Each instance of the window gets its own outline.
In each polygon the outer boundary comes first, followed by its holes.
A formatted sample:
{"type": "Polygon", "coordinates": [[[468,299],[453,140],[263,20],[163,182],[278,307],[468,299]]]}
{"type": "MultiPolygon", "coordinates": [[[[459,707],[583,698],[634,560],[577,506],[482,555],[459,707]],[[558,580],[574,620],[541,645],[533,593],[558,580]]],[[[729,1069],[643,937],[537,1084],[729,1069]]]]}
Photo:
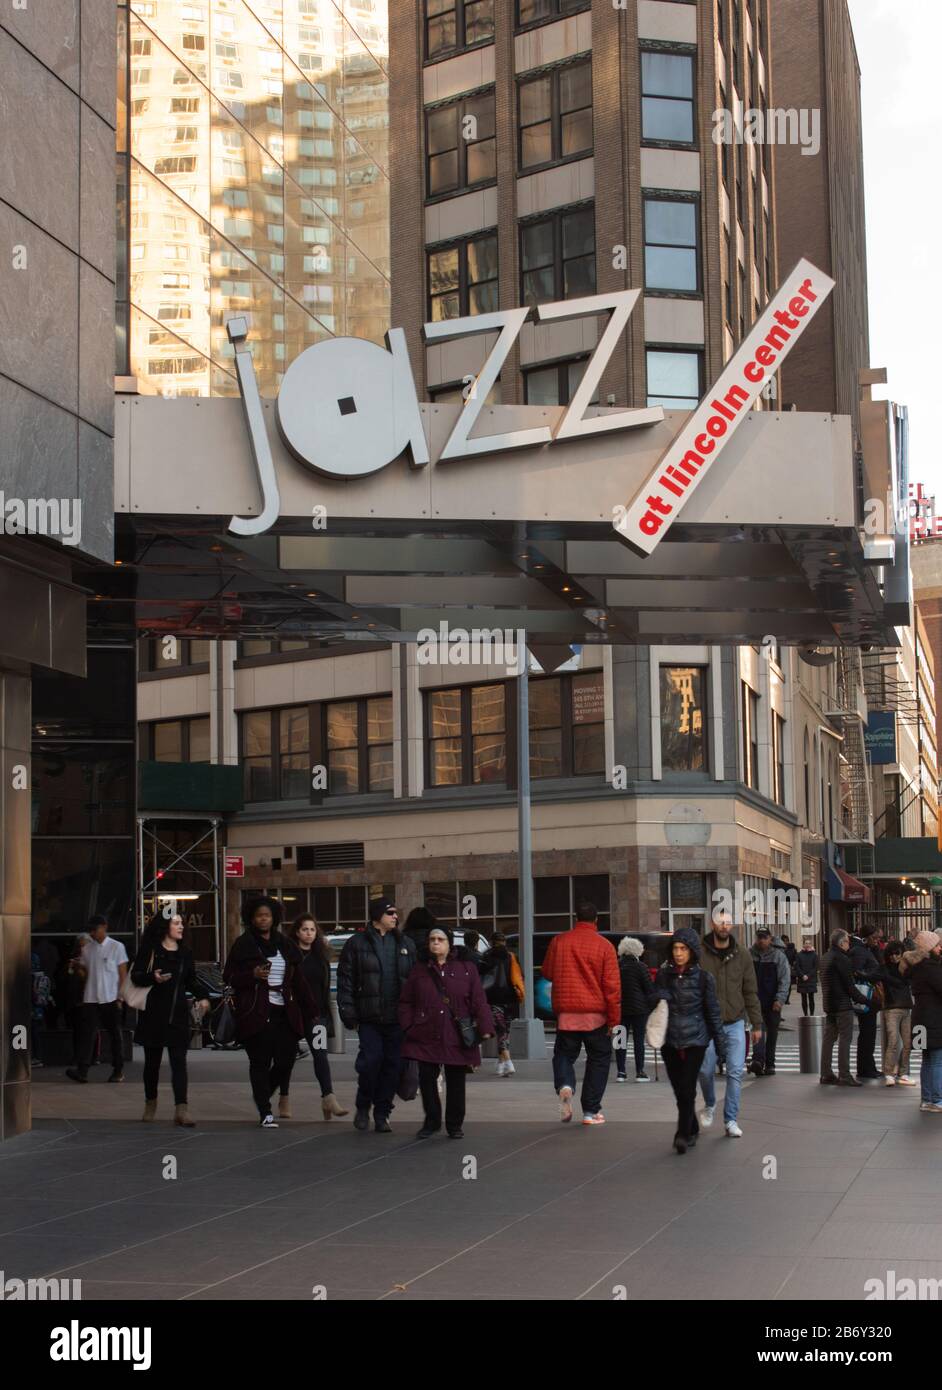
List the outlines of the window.
{"type": "Polygon", "coordinates": [[[313,771],[323,763],[326,767],[328,796],[392,790],[392,701],[389,695],[311,705],[292,706],[274,710],[248,711],[241,716],[242,746],[246,801],[293,800],[309,798],[312,791],[326,790],[313,784],[313,771]]]}
{"type": "Polygon", "coordinates": [[[666,291],[696,292],[700,287],[698,237],[698,204],[694,201],[644,197],[645,256],[645,288],[666,291]]]}
{"type": "MultiPolygon", "coordinates": [[[[429,388],[429,394],[432,402],[439,403],[463,404],[471,395],[472,384],[454,382],[429,388]]],[[[485,398],[485,405],[501,404],[501,383],[499,377],[485,398]]]]}
{"type": "Polygon", "coordinates": [[[588,9],[590,0],[517,0],[517,26],[523,26],[570,13],[582,9],[588,9]]]}
{"type": "Polygon", "coordinates": [[[498,307],[498,240],[496,234],[471,239],[447,248],[428,252],[429,320],[434,322],[495,311],[498,307]]]}
{"type": "Polygon", "coordinates": [[[661,930],[672,933],[682,927],[692,928],[702,937],[710,912],[710,879],[706,873],[660,873],[660,910],[661,930]]]}
{"type": "Polygon", "coordinates": [[[784,742],[784,721],[777,713],[773,712],[772,719],[773,753],[773,799],[780,805],[785,805],[785,765],[784,742]]]}
{"type": "MultiPolygon", "coordinates": [[[[583,376],[589,358],[561,362],[546,366],[525,369],[523,373],[525,403],[531,405],[569,405],[577,387],[583,376]]],[[[599,404],[598,387],[589,404],[599,404]]]]}
{"type": "Polygon", "coordinates": [[[604,773],[604,687],[601,671],[531,680],[529,692],[530,722],[530,774],[533,779],[604,773]]]}
{"type": "Polygon", "coordinates": [[[431,197],[475,186],[496,178],[495,141],[495,93],[491,90],[426,112],[427,195],[431,197]]]}
{"type": "Polygon", "coordinates": [[[732,330],[733,317],[732,310],[732,287],[728,269],[730,261],[730,239],[728,231],[724,230],[724,242],[725,254],[724,265],[728,270],[723,282],[724,300],[724,313],[727,326],[732,330]]]}
{"type": "Polygon", "coordinates": [[[182,46],[183,50],[200,51],[205,50],[206,41],[204,35],[187,33],[182,35],[182,46]]]}
{"type": "Polygon", "coordinates": [[[707,772],[705,692],[706,670],[700,667],[676,667],[661,665],[660,670],[660,715],[662,772],[707,772]]]}
{"type": "Polygon", "coordinates": [[[507,721],[505,684],[499,683],[427,692],[426,703],[427,781],[429,786],[444,786],[506,782],[507,760],[507,721]]]}
{"type": "Polygon", "coordinates": [[[472,45],[494,37],[494,0],[425,0],[426,58],[431,59],[443,53],[472,45]]]}
{"type": "Polygon", "coordinates": [[[210,721],[208,717],[165,721],[159,721],[143,726],[144,734],[143,749],[151,761],[182,763],[207,763],[211,762],[210,749],[210,721]]]}
{"type": "Polygon", "coordinates": [[[328,703],[324,708],[324,744],[326,755],[328,793],[333,794],[349,794],[393,791],[393,720],[391,695],[328,703]]]}
{"type": "Polygon", "coordinates": [[[278,895],[283,903],[291,902],[290,913],[286,907],[285,918],[310,910],[326,933],[346,933],[364,926],[369,921],[368,908],[370,898],[384,896],[392,901],[396,900],[396,885],[372,885],[282,889],[278,895]]]}
{"type": "MultiPolygon", "coordinates": [[[[423,885],[424,904],[440,922],[453,930],[476,930],[488,941],[496,929],[510,936],[519,930],[519,885],[516,879],[496,880],[495,879],[428,882],[423,885]]],[[[599,931],[611,931],[610,904],[610,884],[608,874],[534,878],[534,965],[538,969],[545,956],[550,937],[570,928],[575,921],[578,906],[587,901],[594,903],[598,911],[599,931]]],[[[516,940],[508,943],[515,952],[519,949],[516,940]]]]}
{"type": "Polygon", "coordinates": [[[239,644],[239,658],[254,657],[312,650],[320,648],[323,644],[320,640],[298,639],[243,639],[239,644]]]}
{"type": "Polygon", "coordinates": [[[581,155],[592,149],[592,74],[591,59],[558,68],[520,83],[518,89],[518,161],[522,170],[581,155]]]}
{"type": "Polygon", "coordinates": [[[190,639],[167,636],[144,639],[141,648],[141,669],[150,672],[187,668],[209,663],[211,641],[202,639],[190,639]]]}
{"type": "Polygon", "coordinates": [[[594,204],[574,211],[556,213],[548,217],[523,225],[520,232],[521,258],[521,303],[529,305],[594,294],[596,289],[594,204]]]}
{"type": "Polygon", "coordinates": [[[648,389],[647,402],[648,406],[661,405],[668,409],[681,410],[692,410],[701,397],[702,355],[699,351],[676,349],[648,349],[646,354],[648,389]]]}
{"type": "Polygon", "coordinates": [[[754,789],[759,789],[759,754],[758,750],[759,696],[743,681],[741,685],[741,708],[743,767],[743,779],[748,786],[754,789]]]}
{"type": "Polygon", "coordinates": [[[648,142],[692,144],[694,140],[694,100],[693,56],[686,54],[642,51],[641,56],[641,72],[642,140],[648,142]]]}

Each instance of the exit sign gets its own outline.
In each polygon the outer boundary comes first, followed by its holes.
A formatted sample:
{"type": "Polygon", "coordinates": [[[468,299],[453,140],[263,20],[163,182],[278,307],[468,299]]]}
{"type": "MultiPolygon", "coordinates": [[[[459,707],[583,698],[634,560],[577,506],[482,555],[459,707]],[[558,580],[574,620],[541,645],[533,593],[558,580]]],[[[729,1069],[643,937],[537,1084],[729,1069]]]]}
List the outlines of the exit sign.
{"type": "Polygon", "coordinates": [[[227,854],[225,857],[225,877],[230,878],[241,878],[244,874],[244,856],[227,854]]]}

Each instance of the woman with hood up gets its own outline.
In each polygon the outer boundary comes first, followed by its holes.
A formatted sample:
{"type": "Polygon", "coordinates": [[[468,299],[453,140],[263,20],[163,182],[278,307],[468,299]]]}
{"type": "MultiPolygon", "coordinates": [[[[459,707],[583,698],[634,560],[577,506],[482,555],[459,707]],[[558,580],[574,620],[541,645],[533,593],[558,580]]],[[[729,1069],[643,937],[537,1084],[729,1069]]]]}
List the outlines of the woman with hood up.
{"type": "Polygon", "coordinates": [[[726,1062],[726,1035],[723,1027],[714,981],[699,965],[700,939],[692,928],[680,928],[673,935],[670,959],[659,969],[654,986],[655,998],[667,1002],[668,1014],[666,1037],[661,1050],[677,1104],[678,1121],[673,1143],[677,1153],[682,1154],[695,1146],[699,1128],[695,1110],[697,1079],[707,1047],[713,1040],[718,1061],[726,1062]]]}
{"type": "Polygon", "coordinates": [[[236,1034],[249,1056],[251,1087],[262,1127],[269,1129],[279,1127],[272,1114],[271,1097],[289,1078],[297,1053],[298,1042],[315,1022],[318,1012],[303,970],[303,960],[297,945],[279,932],[282,905],[270,897],[260,897],[243,905],[242,915],[246,931],[233,943],[224,970],[224,981],[233,987],[236,1034]]]}
{"type": "Polygon", "coordinates": [[[920,1112],[928,1113],[942,1113],[942,942],[934,931],[921,931],[915,934],[913,950],[904,952],[900,962],[900,975],[909,979],[913,994],[912,1028],[914,1038],[918,1038],[920,1029],[925,1031],[922,1039],[921,1090],[920,1112]]]}

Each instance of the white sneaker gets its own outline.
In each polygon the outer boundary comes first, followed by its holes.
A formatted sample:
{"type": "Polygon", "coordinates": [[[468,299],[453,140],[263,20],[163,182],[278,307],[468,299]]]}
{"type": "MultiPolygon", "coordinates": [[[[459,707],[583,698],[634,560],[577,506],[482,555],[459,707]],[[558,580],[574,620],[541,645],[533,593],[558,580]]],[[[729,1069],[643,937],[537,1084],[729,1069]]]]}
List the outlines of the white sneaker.
{"type": "Polygon", "coordinates": [[[715,1106],[704,1106],[698,1113],[698,1119],[702,1128],[710,1128],[714,1122],[715,1110],[715,1106]]]}
{"type": "Polygon", "coordinates": [[[572,1120],[573,1112],[572,1102],[573,1094],[572,1088],[568,1086],[563,1086],[559,1092],[560,1112],[560,1120],[567,1123],[572,1120]]]}
{"type": "Polygon", "coordinates": [[[504,1072],[504,1076],[510,1076],[515,1074],[515,1068],[512,1060],[508,1059],[504,1064],[505,1069],[504,1072]]]}
{"type": "Polygon", "coordinates": [[[743,1132],[737,1122],[733,1121],[727,1123],[725,1127],[727,1137],[736,1138],[742,1137],[743,1132]]]}
{"type": "Polygon", "coordinates": [[[279,1126],[278,1122],[270,1112],[260,1122],[260,1127],[267,1128],[278,1128],[279,1126]]]}
{"type": "Polygon", "coordinates": [[[916,1081],[907,1075],[901,1075],[896,1078],[896,1084],[903,1086],[912,1087],[916,1086],[916,1081]]]}
{"type": "Polygon", "coordinates": [[[499,1077],[506,1075],[506,1068],[507,1064],[503,1061],[499,1061],[496,1067],[496,1075],[499,1077]]]}
{"type": "Polygon", "coordinates": [[[890,1074],[886,1074],[884,1078],[884,1085],[887,1087],[893,1087],[896,1083],[896,1077],[890,1074]]]}
{"type": "Polygon", "coordinates": [[[923,1101],[919,1106],[920,1112],[930,1112],[933,1108],[931,1104],[927,1102],[923,1101]]]}

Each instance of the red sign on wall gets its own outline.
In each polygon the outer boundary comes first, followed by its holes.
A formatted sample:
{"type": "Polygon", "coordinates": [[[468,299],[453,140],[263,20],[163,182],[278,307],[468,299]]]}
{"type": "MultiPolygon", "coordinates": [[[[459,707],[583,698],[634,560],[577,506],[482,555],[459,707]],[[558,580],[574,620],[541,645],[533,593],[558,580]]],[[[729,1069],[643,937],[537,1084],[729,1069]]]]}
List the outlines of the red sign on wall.
{"type": "Polygon", "coordinates": [[[225,854],[225,877],[230,878],[241,878],[244,874],[244,856],[225,854]]]}

